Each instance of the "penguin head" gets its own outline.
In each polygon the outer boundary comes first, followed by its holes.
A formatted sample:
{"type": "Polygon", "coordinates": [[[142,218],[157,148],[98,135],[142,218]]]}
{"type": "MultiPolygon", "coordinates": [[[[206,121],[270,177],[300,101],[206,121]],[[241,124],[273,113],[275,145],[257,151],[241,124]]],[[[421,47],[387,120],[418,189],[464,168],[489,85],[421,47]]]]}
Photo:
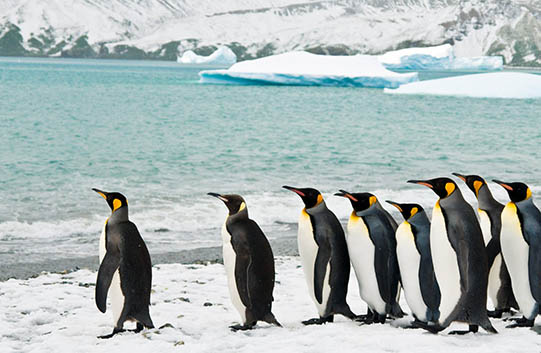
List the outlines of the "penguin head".
{"type": "Polygon", "coordinates": [[[286,189],[296,193],[300,196],[304,203],[306,208],[311,208],[317,206],[323,202],[323,197],[319,191],[315,189],[311,188],[299,188],[288,186],[282,186],[286,189]]]}
{"type": "Polygon", "coordinates": [[[406,221],[418,213],[424,211],[423,207],[418,204],[410,203],[398,203],[391,201],[387,200],[386,202],[392,205],[397,208],[402,215],[406,221]]]}
{"type": "Polygon", "coordinates": [[[532,195],[531,189],[525,184],[521,182],[514,182],[510,183],[504,182],[497,180],[492,180],[501,186],[505,189],[509,195],[511,201],[515,203],[530,199],[532,195]]]}
{"type": "Polygon", "coordinates": [[[481,177],[477,175],[464,175],[457,173],[451,173],[464,181],[469,188],[476,196],[477,197],[479,197],[479,191],[482,187],[486,185],[486,184],[485,180],[481,177]]]}
{"type": "Polygon", "coordinates": [[[106,192],[95,188],[91,189],[96,192],[106,200],[108,204],[112,211],[113,212],[114,212],[123,207],[127,207],[128,206],[128,202],[125,196],[117,192],[106,192]]]}
{"type": "Polygon", "coordinates": [[[445,177],[439,177],[441,178],[436,178],[428,180],[408,180],[408,183],[414,183],[426,186],[430,188],[442,199],[447,197],[454,193],[458,189],[455,182],[449,178],[445,177]]]}
{"type": "Polygon", "coordinates": [[[219,199],[224,202],[227,207],[229,211],[230,216],[237,214],[243,211],[247,212],[245,200],[239,195],[235,194],[222,195],[217,193],[210,192],[208,195],[215,197],[219,199]]]}
{"type": "Polygon", "coordinates": [[[336,196],[340,196],[349,199],[352,205],[353,209],[357,212],[363,211],[369,208],[377,202],[377,197],[370,193],[350,193],[344,190],[340,190],[340,192],[333,194],[336,196]]]}

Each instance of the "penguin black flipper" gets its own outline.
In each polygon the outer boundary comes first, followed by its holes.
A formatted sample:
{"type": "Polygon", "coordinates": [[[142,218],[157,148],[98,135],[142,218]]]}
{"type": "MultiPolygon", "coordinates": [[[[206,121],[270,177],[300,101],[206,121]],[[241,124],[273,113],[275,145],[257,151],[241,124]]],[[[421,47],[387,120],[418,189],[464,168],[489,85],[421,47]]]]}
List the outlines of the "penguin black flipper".
{"type": "Polygon", "coordinates": [[[120,263],[120,252],[111,249],[107,251],[107,252],[101,263],[98,273],[95,292],[95,301],[98,308],[102,313],[106,313],[106,303],[108,291],[111,284],[112,279],[115,272],[119,267],[120,263]]]}
{"type": "Polygon", "coordinates": [[[326,239],[321,239],[318,243],[319,246],[314,266],[314,289],[316,300],[321,304],[323,301],[323,292],[324,282],[327,270],[328,265],[331,257],[331,250],[330,246],[326,241],[326,239]]]}
{"type": "MultiPolygon", "coordinates": [[[[411,224],[411,228],[414,235],[415,243],[417,249],[421,257],[418,275],[422,298],[429,309],[431,309],[434,313],[438,312],[441,299],[441,293],[438,286],[433,267],[433,264],[430,247],[430,236],[429,231],[424,234],[420,234],[418,229],[415,225],[411,224]]],[[[429,226],[428,219],[426,219],[428,226],[429,226]]]]}
{"type": "Polygon", "coordinates": [[[246,241],[232,239],[231,243],[236,254],[235,263],[235,275],[236,283],[239,295],[242,302],[246,308],[252,308],[252,301],[250,295],[249,285],[250,281],[250,275],[251,257],[249,253],[249,247],[246,241]]]}
{"type": "Polygon", "coordinates": [[[486,247],[487,258],[488,268],[490,269],[492,266],[494,262],[497,255],[501,253],[501,247],[499,239],[492,238],[489,242],[486,247]]]}
{"type": "Polygon", "coordinates": [[[538,255],[541,253],[541,221],[541,212],[531,203],[524,206],[518,206],[517,211],[523,234],[525,240],[529,246],[529,258],[528,263],[529,275],[529,279],[532,295],[537,302],[541,304],[541,256],[538,255]]]}
{"type": "MultiPolygon", "coordinates": [[[[389,240],[382,236],[377,236],[385,233],[383,229],[384,226],[378,217],[373,215],[364,216],[365,223],[369,231],[370,238],[376,249],[374,256],[374,267],[379,291],[382,298],[389,306],[395,301],[396,291],[392,294],[391,282],[390,277],[395,273],[389,273],[391,269],[393,257],[390,248],[389,240]]],[[[386,311],[390,311],[389,307],[386,311]]]]}

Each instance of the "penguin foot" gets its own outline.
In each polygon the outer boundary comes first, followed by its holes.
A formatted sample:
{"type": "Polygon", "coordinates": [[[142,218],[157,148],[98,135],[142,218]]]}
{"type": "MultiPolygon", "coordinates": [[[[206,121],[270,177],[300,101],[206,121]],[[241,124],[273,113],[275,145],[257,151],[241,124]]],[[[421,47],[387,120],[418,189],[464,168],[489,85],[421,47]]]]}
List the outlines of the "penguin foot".
{"type": "Polygon", "coordinates": [[[401,328],[406,329],[419,329],[424,328],[420,325],[423,325],[428,326],[428,323],[415,319],[414,321],[410,322],[410,324],[406,326],[402,326],[401,328]]]}
{"type": "Polygon", "coordinates": [[[444,329],[444,328],[438,325],[430,325],[427,323],[420,321],[414,321],[410,324],[413,326],[417,328],[421,328],[431,333],[436,334],[444,329]]]}
{"type": "Polygon", "coordinates": [[[144,328],[143,324],[139,323],[138,322],[135,329],[127,330],[130,332],[138,333],[142,331],[144,328]]]}
{"type": "Polygon", "coordinates": [[[107,339],[111,338],[117,334],[118,333],[125,332],[125,330],[123,329],[117,329],[115,328],[111,334],[99,336],[96,338],[103,339],[107,339]]]}
{"type": "Polygon", "coordinates": [[[534,320],[530,320],[524,317],[520,318],[509,318],[515,322],[516,323],[506,326],[506,328],[528,327],[533,327],[534,325],[534,320]]]}
{"type": "Polygon", "coordinates": [[[240,331],[244,331],[253,329],[255,325],[253,324],[248,324],[242,325],[239,324],[230,326],[229,327],[233,332],[240,331]]]}
{"type": "Polygon", "coordinates": [[[478,325],[469,325],[469,330],[456,330],[449,332],[449,335],[464,335],[470,333],[477,333],[479,328],[478,325]]]}
{"type": "Polygon", "coordinates": [[[502,318],[502,317],[504,310],[500,309],[496,309],[492,311],[488,310],[487,311],[488,317],[493,318],[502,318]]]}
{"type": "Polygon", "coordinates": [[[331,316],[330,316],[326,318],[319,317],[321,318],[315,318],[303,321],[302,320],[302,324],[307,325],[318,325],[325,324],[329,322],[333,322],[334,318],[334,317],[332,314],[331,316]]]}

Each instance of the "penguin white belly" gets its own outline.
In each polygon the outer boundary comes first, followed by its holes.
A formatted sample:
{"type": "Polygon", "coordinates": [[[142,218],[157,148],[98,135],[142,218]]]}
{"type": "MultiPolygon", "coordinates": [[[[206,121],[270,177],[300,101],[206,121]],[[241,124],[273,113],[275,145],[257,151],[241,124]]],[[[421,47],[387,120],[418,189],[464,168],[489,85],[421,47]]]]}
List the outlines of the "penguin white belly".
{"type": "Polygon", "coordinates": [[[497,295],[502,285],[500,277],[500,273],[502,265],[502,255],[498,254],[495,258],[492,267],[490,268],[488,282],[488,290],[489,296],[495,308],[496,308],[498,304],[497,295]]]}
{"type": "Polygon", "coordinates": [[[243,325],[246,323],[246,308],[241,299],[236,282],[235,271],[236,258],[236,254],[231,243],[231,236],[228,232],[225,223],[222,228],[223,252],[223,259],[227,277],[230,295],[233,305],[237,310],[241,317],[243,325]]]}
{"type": "Polygon", "coordinates": [[[502,252],[506,264],[511,278],[513,292],[522,313],[526,318],[531,319],[535,318],[535,300],[532,294],[529,279],[529,268],[528,264],[529,258],[529,247],[523,237],[519,219],[517,214],[516,207],[513,203],[509,203],[502,212],[502,228],[500,237],[502,252]]]}
{"type": "Polygon", "coordinates": [[[382,298],[379,289],[375,269],[375,247],[370,238],[368,229],[362,218],[352,215],[348,223],[346,240],[350,259],[354,269],[357,278],[360,296],[366,302],[370,309],[382,315],[386,313],[386,304],[382,298]]]}
{"type": "Polygon", "coordinates": [[[326,313],[327,305],[331,290],[329,281],[330,273],[330,261],[326,267],[326,271],[323,284],[322,303],[319,303],[316,298],[314,288],[314,272],[316,258],[318,250],[318,246],[314,238],[313,229],[309,215],[303,210],[299,219],[298,226],[298,245],[299,253],[303,270],[310,295],[318,310],[319,315],[323,317],[326,313]]]}
{"type": "Polygon", "coordinates": [[[456,253],[452,247],[447,234],[445,220],[439,204],[435,205],[433,212],[431,227],[431,251],[435,274],[441,291],[440,312],[440,316],[439,320],[441,324],[447,319],[455,308],[461,296],[460,274],[457,257],[456,253]]]}
{"type": "Polygon", "coordinates": [[[478,209],[478,212],[480,220],[480,224],[483,236],[485,246],[488,244],[492,237],[491,228],[491,223],[490,219],[488,215],[484,210],[478,209]]]}
{"type": "Polygon", "coordinates": [[[404,222],[398,228],[396,232],[397,248],[397,254],[403,288],[408,305],[417,319],[426,322],[427,307],[423,299],[420,285],[419,274],[420,262],[421,258],[416,246],[410,223],[404,222]]]}

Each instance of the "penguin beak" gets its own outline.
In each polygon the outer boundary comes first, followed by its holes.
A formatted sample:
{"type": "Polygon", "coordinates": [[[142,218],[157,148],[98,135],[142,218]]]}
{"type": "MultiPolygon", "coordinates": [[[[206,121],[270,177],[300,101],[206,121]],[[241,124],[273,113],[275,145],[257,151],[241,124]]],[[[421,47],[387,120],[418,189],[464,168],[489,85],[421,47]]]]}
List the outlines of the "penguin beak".
{"type": "Polygon", "coordinates": [[[304,197],[306,196],[303,192],[294,187],[288,186],[287,186],[283,185],[285,186],[281,186],[286,189],[294,192],[298,194],[299,196],[304,197]]]}
{"type": "Polygon", "coordinates": [[[507,184],[501,181],[494,179],[492,181],[498,184],[504,188],[509,191],[513,191],[513,188],[507,184]]]}
{"type": "Polygon", "coordinates": [[[106,200],[107,200],[107,197],[108,193],[95,188],[92,188],[92,190],[99,194],[101,196],[106,200]]]}
{"type": "Polygon", "coordinates": [[[214,193],[210,192],[206,194],[217,198],[224,202],[228,202],[229,200],[221,195],[217,193],[214,193]]]}
{"type": "Polygon", "coordinates": [[[386,202],[394,206],[395,207],[401,212],[403,211],[401,207],[400,207],[398,203],[388,200],[386,200],[386,202]]]}
{"type": "Polygon", "coordinates": [[[464,175],[457,173],[453,173],[451,174],[459,178],[463,181],[466,182],[466,177],[464,175]]]}
{"type": "Polygon", "coordinates": [[[344,190],[339,190],[340,192],[333,194],[336,196],[344,197],[349,199],[355,202],[358,202],[358,200],[348,192],[344,190]]]}
{"type": "Polygon", "coordinates": [[[413,183],[421,185],[423,185],[430,188],[431,189],[433,189],[433,185],[428,181],[422,180],[409,180],[406,182],[411,183],[413,183]]]}

